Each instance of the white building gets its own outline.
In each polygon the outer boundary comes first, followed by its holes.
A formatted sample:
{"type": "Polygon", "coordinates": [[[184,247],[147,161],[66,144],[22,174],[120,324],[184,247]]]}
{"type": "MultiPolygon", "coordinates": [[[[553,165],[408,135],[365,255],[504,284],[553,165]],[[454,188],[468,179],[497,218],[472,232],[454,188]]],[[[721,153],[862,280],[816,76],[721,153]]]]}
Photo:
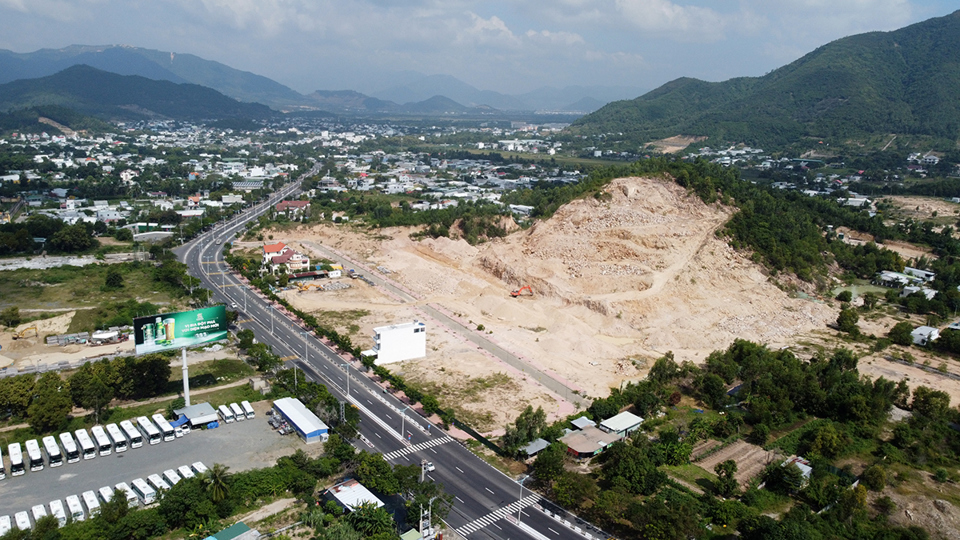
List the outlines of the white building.
{"type": "Polygon", "coordinates": [[[426,357],[426,331],[425,324],[416,320],[412,322],[374,328],[374,348],[361,353],[365,356],[376,356],[375,365],[381,365],[426,357]]]}
{"type": "Polygon", "coordinates": [[[913,339],[913,344],[918,345],[925,346],[936,340],[939,336],[939,329],[927,326],[920,326],[912,331],[911,335],[913,339]]]}

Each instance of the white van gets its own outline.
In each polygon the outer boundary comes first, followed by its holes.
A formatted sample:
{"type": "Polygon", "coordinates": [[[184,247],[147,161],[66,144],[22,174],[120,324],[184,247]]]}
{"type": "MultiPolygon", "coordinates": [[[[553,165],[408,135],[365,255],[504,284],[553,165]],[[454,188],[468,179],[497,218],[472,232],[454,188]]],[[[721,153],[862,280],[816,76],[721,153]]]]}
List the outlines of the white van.
{"type": "Polygon", "coordinates": [[[147,506],[153,503],[157,500],[157,493],[143,478],[137,478],[132,481],[132,488],[139,499],[141,504],[147,506]]]}
{"type": "Polygon", "coordinates": [[[100,510],[100,503],[94,491],[90,490],[82,493],[81,496],[86,506],[88,514],[91,518],[99,514],[100,510]]]}
{"type": "Polygon", "coordinates": [[[163,477],[166,482],[171,486],[176,485],[181,479],[177,472],[172,469],[168,469],[163,472],[163,477]]]}
{"type": "Polygon", "coordinates": [[[218,414],[222,422],[226,424],[233,423],[235,420],[234,416],[230,408],[225,405],[220,405],[218,408],[218,414]]]}
{"type": "Polygon", "coordinates": [[[11,519],[9,515],[0,516],[0,536],[4,535],[12,529],[12,523],[11,519]]]}
{"type": "Polygon", "coordinates": [[[64,452],[66,455],[66,461],[70,464],[79,462],[81,458],[80,452],[72,434],[68,431],[59,434],[59,438],[64,452]]]}
{"type": "Polygon", "coordinates": [[[196,476],[189,467],[184,465],[185,466],[180,466],[177,470],[182,478],[187,479],[193,478],[196,476]]]}
{"type": "Polygon", "coordinates": [[[230,406],[231,412],[233,413],[235,420],[240,421],[245,420],[245,413],[237,403],[231,403],[230,406]]]}
{"type": "Polygon", "coordinates": [[[51,501],[49,505],[52,515],[57,518],[60,527],[66,526],[67,521],[67,517],[62,501],[58,499],[58,500],[51,501]]]}
{"type": "Polygon", "coordinates": [[[108,486],[103,486],[98,491],[99,496],[103,503],[108,503],[111,501],[114,494],[114,489],[108,486]]]}
{"type": "Polygon", "coordinates": [[[152,474],[147,477],[147,480],[152,487],[158,492],[170,490],[170,486],[161,476],[156,474],[152,474]]]}
{"type": "Polygon", "coordinates": [[[199,461],[192,464],[191,466],[194,472],[198,475],[206,473],[209,469],[201,462],[199,461]]]}
{"type": "Polygon", "coordinates": [[[251,419],[255,418],[255,412],[251,405],[249,401],[244,400],[240,404],[244,412],[246,419],[251,419]]]}
{"type": "Polygon", "coordinates": [[[33,518],[34,524],[42,518],[48,516],[45,506],[41,504],[32,507],[31,511],[33,518]]]}
{"type": "Polygon", "coordinates": [[[22,531],[26,531],[31,529],[31,524],[28,512],[24,511],[16,513],[14,517],[15,523],[17,528],[22,531]]]}
{"type": "Polygon", "coordinates": [[[125,482],[120,483],[116,484],[115,488],[120,490],[125,493],[129,508],[134,508],[138,507],[139,503],[138,497],[131,487],[125,482]]]}
{"type": "Polygon", "coordinates": [[[82,504],[81,505],[80,498],[76,495],[71,495],[66,498],[67,509],[73,521],[84,521],[85,517],[82,504]]]}

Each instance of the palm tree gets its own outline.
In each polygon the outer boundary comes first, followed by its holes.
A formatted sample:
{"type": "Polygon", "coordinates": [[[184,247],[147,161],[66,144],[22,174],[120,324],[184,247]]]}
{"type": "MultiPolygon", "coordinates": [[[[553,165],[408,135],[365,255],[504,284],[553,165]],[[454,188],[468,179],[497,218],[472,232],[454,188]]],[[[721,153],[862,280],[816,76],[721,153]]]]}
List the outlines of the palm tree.
{"type": "Polygon", "coordinates": [[[204,473],[203,480],[205,487],[211,494],[211,498],[213,502],[219,502],[226,498],[229,491],[228,480],[230,473],[228,472],[229,468],[223,464],[215,463],[209,470],[204,473]]]}

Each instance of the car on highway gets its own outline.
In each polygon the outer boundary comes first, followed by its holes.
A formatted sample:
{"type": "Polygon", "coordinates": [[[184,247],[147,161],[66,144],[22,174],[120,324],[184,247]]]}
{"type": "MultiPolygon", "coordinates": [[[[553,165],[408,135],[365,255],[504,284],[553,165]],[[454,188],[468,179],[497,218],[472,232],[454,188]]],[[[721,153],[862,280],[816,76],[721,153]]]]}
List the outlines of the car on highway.
{"type": "Polygon", "coordinates": [[[232,308],[236,309],[238,306],[236,302],[232,302],[231,304],[231,308],[232,308]]]}

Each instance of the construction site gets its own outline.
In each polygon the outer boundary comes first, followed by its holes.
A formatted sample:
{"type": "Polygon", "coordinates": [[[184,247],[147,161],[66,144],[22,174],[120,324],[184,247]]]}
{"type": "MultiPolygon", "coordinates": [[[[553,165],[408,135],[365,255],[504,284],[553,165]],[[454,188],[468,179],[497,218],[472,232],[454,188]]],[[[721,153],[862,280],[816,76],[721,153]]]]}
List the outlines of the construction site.
{"type": "MultiPolygon", "coordinates": [[[[371,231],[359,225],[307,225],[283,233],[284,240],[311,256],[333,258],[356,270],[395,283],[402,294],[355,281],[350,289],[335,291],[285,291],[286,298],[300,309],[319,314],[354,313],[348,320],[328,317],[362,349],[371,347],[373,327],[426,317],[427,307],[443,312],[470,330],[554,376],[585,397],[601,397],[623,382],[642,379],[653,361],[670,350],[678,361],[701,362],[710,353],[742,337],[774,347],[788,346],[836,319],[836,308],[815,300],[794,298],[771,283],[763,269],[714,234],[729,217],[728,208],[705,204],[674,183],[662,179],[626,178],[613,181],[606,189],[609,196],[577,200],[563,207],[550,219],[504,237],[473,246],[462,240],[447,238],[412,240],[409,227],[371,231]]],[[[495,432],[528,404],[541,405],[553,416],[574,411],[577,405],[536,383],[524,370],[511,367],[441,323],[427,341],[427,358],[390,365],[390,369],[478,415],[486,415],[478,427],[495,432]]]]}

